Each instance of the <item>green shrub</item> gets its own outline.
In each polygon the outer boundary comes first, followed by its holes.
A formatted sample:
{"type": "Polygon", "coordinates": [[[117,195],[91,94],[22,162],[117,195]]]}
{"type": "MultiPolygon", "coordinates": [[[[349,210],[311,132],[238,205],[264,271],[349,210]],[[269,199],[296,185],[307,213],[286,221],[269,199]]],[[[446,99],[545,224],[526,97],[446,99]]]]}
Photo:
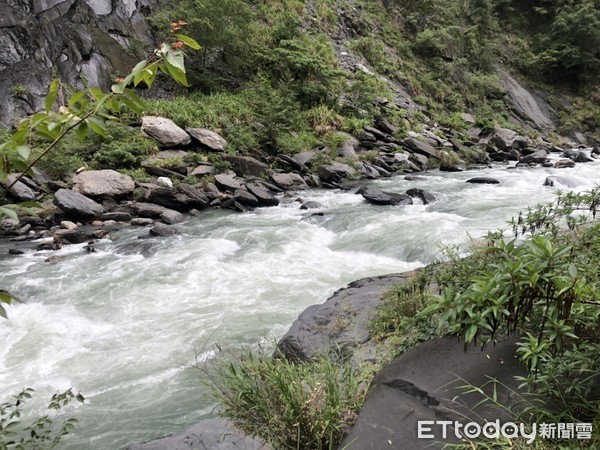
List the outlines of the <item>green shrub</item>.
{"type": "Polygon", "coordinates": [[[364,400],[365,390],[360,388],[361,380],[349,364],[334,362],[324,355],[308,362],[298,364],[282,359],[273,359],[269,356],[249,352],[238,360],[218,369],[212,386],[215,399],[220,403],[219,414],[233,421],[238,427],[251,436],[258,436],[275,449],[291,449],[321,450],[337,448],[353,423],[364,400]]]}

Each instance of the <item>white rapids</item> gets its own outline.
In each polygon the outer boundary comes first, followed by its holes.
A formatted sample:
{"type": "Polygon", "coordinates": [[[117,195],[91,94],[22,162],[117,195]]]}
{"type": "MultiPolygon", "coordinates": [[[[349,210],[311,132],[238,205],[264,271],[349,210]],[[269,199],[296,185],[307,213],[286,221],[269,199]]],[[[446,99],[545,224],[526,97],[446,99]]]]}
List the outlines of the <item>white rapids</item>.
{"type": "Polygon", "coordinates": [[[504,166],[461,173],[427,172],[425,181],[407,181],[401,176],[372,182],[373,187],[399,193],[412,187],[423,188],[440,198],[435,204],[392,207],[370,205],[352,192],[313,190],[296,194],[304,199],[320,202],[324,208],[300,211],[298,201],[243,214],[211,210],[180,225],[181,235],[155,240],[159,250],[149,257],[115,254],[116,246],[135,241],[148,230],[125,228],[110,241],[99,243],[97,253],[85,253],[82,243],[53,253],[32,251],[20,257],[5,257],[10,242],[0,242],[0,286],[25,298],[25,303],[8,307],[9,321],[0,321],[0,386],[4,387],[0,402],[27,386],[35,389],[34,410],[40,414],[52,393],[72,387],[86,396],[87,403],[67,412],[80,420],[76,433],[65,442],[65,449],[113,450],[177,431],[212,414],[213,407],[197,370],[191,367],[197,358],[212,359],[214,342],[230,349],[278,339],[306,306],[326,300],[335,290],[358,278],[414,269],[440,258],[442,244],[467,247],[469,240],[506,226],[506,221],[522,208],[553,199],[556,189],[542,186],[546,175],[566,176],[580,183],[575,191],[587,191],[600,181],[600,161],[566,169],[508,169],[504,166]],[[476,176],[491,176],[501,181],[500,185],[466,184],[466,179],[476,176]],[[65,256],[52,263],[44,261],[51,255],[65,256]]]}

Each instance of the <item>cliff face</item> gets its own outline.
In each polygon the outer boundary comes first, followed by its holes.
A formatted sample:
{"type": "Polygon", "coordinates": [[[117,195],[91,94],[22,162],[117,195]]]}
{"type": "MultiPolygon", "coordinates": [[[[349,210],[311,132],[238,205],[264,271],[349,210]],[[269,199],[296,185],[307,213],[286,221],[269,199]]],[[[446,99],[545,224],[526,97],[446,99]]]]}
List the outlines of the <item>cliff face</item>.
{"type": "Polygon", "coordinates": [[[51,78],[58,77],[71,86],[81,88],[85,85],[107,88],[115,72],[128,72],[139,58],[135,53],[143,46],[151,42],[150,30],[143,14],[154,4],[154,0],[7,0],[0,4],[0,96],[3,100],[0,110],[0,125],[10,125],[15,119],[40,109],[51,78]]]}

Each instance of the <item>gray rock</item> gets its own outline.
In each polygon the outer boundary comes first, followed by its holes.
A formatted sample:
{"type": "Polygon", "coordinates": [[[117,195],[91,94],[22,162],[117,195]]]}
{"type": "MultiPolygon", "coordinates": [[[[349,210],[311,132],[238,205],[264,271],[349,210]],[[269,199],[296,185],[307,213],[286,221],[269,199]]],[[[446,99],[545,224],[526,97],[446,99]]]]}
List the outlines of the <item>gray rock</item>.
{"type": "Polygon", "coordinates": [[[499,149],[504,151],[512,147],[513,142],[514,142],[518,135],[515,131],[509,129],[497,127],[491,137],[489,141],[493,144],[499,149]]]}
{"type": "Polygon", "coordinates": [[[196,209],[203,209],[208,207],[210,201],[203,191],[199,190],[193,186],[186,183],[179,183],[177,186],[176,191],[183,194],[188,198],[187,202],[186,207],[190,207],[196,209]]]}
{"type": "Polygon", "coordinates": [[[360,171],[363,176],[368,179],[376,179],[381,177],[381,173],[375,168],[371,165],[363,161],[361,164],[361,171],[360,171]]]}
{"type": "Polygon", "coordinates": [[[426,177],[414,175],[408,175],[404,177],[405,180],[410,181],[426,181],[427,179],[426,177]]]}
{"type": "Polygon", "coordinates": [[[521,402],[517,393],[519,383],[514,377],[526,374],[515,355],[517,338],[506,339],[484,349],[474,348],[465,352],[464,344],[451,335],[421,344],[401,356],[383,368],[372,381],[366,401],[353,428],[340,447],[349,450],[378,450],[382,449],[403,450],[441,449],[444,444],[461,443],[451,432],[446,439],[441,439],[441,426],[434,427],[435,438],[429,439],[417,438],[418,420],[438,421],[441,417],[445,420],[458,421],[464,424],[473,421],[481,424],[498,419],[502,423],[515,420],[513,415],[505,411],[513,410],[521,402]],[[480,387],[487,396],[494,396],[500,404],[506,406],[504,410],[483,400],[485,396],[475,393],[465,395],[460,387],[466,385],[480,387]]]}
{"type": "Polygon", "coordinates": [[[409,205],[414,204],[410,196],[403,194],[392,193],[386,192],[376,189],[365,189],[363,190],[359,190],[359,193],[370,203],[381,205],[391,205],[395,206],[400,205],[409,205]]]}
{"type": "Polygon", "coordinates": [[[60,222],[60,227],[67,230],[73,230],[78,228],[78,225],[75,223],[71,221],[66,221],[66,220],[60,222]]]}
{"type": "Polygon", "coordinates": [[[189,194],[184,192],[185,187],[179,187],[176,189],[168,188],[149,183],[141,183],[138,190],[140,197],[146,202],[158,205],[181,212],[186,212],[193,208],[202,208],[206,207],[208,203],[208,199],[198,191],[191,188],[189,194]]]}
{"type": "Polygon", "coordinates": [[[131,220],[130,224],[136,226],[143,226],[152,225],[154,222],[154,220],[150,218],[135,218],[131,220]]]}
{"type": "Polygon", "coordinates": [[[171,179],[163,176],[164,177],[160,177],[156,180],[156,184],[159,186],[169,188],[173,188],[173,183],[171,179]]]}
{"type": "Polygon", "coordinates": [[[538,150],[531,154],[524,157],[520,159],[519,163],[526,164],[534,163],[537,164],[541,164],[545,162],[548,156],[548,153],[544,150],[538,150]]]}
{"type": "Polygon", "coordinates": [[[149,230],[149,234],[155,236],[159,236],[164,237],[171,236],[179,234],[179,232],[171,226],[158,222],[149,230]]]}
{"type": "Polygon", "coordinates": [[[235,428],[232,424],[225,420],[220,418],[210,418],[202,421],[180,434],[161,438],[142,444],[130,446],[127,450],[193,450],[197,449],[216,450],[268,450],[271,448],[267,444],[263,443],[258,440],[246,436],[235,428]]]}
{"type": "Polygon", "coordinates": [[[135,188],[135,184],[133,180],[130,176],[121,174],[114,170],[95,170],[91,171],[83,171],[73,177],[73,189],[81,194],[92,197],[108,196],[115,197],[124,196],[132,193],[135,188]]]}
{"type": "Polygon", "coordinates": [[[500,184],[500,181],[496,179],[489,177],[475,177],[466,181],[467,183],[478,184],[500,184]]]}
{"type": "Polygon", "coordinates": [[[409,159],[408,162],[413,164],[414,167],[416,167],[417,171],[425,171],[429,169],[429,160],[427,156],[421,154],[415,153],[409,155],[409,159]]]}
{"type": "Polygon", "coordinates": [[[406,191],[406,195],[407,195],[413,198],[420,198],[424,205],[427,205],[438,201],[436,196],[428,192],[421,189],[413,188],[406,191]]]}
{"type": "Polygon", "coordinates": [[[327,182],[332,182],[336,183],[341,181],[343,179],[356,173],[356,170],[349,165],[337,162],[333,162],[333,163],[321,166],[316,170],[321,180],[327,182]]]}
{"type": "Polygon", "coordinates": [[[302,152],[295,154],[291,157],[295,162],[301,166],[305,166],[308,167],[315,160],[317,155],[314,151],[304,151],[306,152],[302,152]]]}
{"type": "Polygon", "coordinates": [[[304,361],[321,354],[329,354],[331,350],[345,350],[353,348],[368,341],[370,337],[369,324],[376,307],[384,299],[384,295],[391,284],[402,284],[411,278],[411,271],[403,274],[394,274],[365,278],[354,282],[336,292],[322,304],[310,306],[296,319],[288,331],[279,342],[277,347],[280,354],[291,360],[304,361]],[[351,326],[343,325],[351,322],[351,326]]]}
{"type": "Polygon", "coordinates": [[[384,118],[382,117],[378,117],[375,122],[375,126],[381,131],[387,134],[392,134],[399,130],[398,129],[398,128],[390,123],[384,118]]]}
{"type": "Polygon", "coordinates": [[[557,161],[554,166],[556,168],[571,168],[575,167],[575,161],[568,159],[562,159],[558,161],[557,161]]]}
{"type": "Polygon", "coordinates": [[[269,166],[253,157],[247,156],[227,155],[223,155],[222,158],[231,164],[232,169],[238,174],[245,176],[249,176],[260,177],[268,174],[269,166]]]}
{"type": "Polygon", "coordinates": [[[210,175],[215,173],[215,167],[211,165],[206,164],[204,165],[200,165],[194,169],[190,172],[190,176],[194,176],[201,177],[206,175],[210,175]]]}
{"type": "Polygon", "coordinates": [[[588,156],[583,152],[580,151],[575,157],[574,160],[577,163],[583,163],[592,162],[595,160],[594,159],[588,156]]]}
{"type": "Polygon", "coordinates": [[[544,182],[544,186],[557,187],[562,186],[570,188],[575,188],[580,184],[575,180],[569,178],[558,176],[548,176],[544,182]]]}
{"type": "Polygon", "coordinates": [[[136,255],[140,254],[145,257],[151,257],[157,252],[160,247],[156,241],[150,240],[142,240],[144,241],[133,242],[120,245],[115,248],[114,252],[118,254],[127,255],[136,255]]]}
{"type": "Polygon", "coordinates": [[[185,220],[185,216],[182,214],[176,211],[168,209],[166,209],[161,213],[160,218],[167,224],[175,224],[183,222],[185,220]]]}
{"type": "Polygon", "coordinates": [[[230,191],[234,191],[242,187],[241,183],[232,175],[226,174],[219,174],[215,176],[215,182],[218,188],[223,190],[230,191]]]}
{"type": "Polygon", "coordinates": [[[94,235],[78,229],[59,229],[54,232],[54,238],[55,242],[64,243],[77,244],[86,242],[94,238],[94,235]]]}
{"type": "Polygon", "coordinates": [[[129,213],[125,212],[120,212],[116,211],[118,212],[110,212],[106,213],[99,217],[99,220],[106,221],[113,220],[111,221],[122,222],[127,222],[131,221],[131,216],[129,213]]]}
{"type": "Polygon", "coordinates": [[[218,152],[222,152],[226,149],[227,145],[227,141],[221,136],[217,133],[207,129],[197,128],[187,128],[186,130],[189,135],[196,140],[206,148],[210,150],[218,152]]]}
{"type": "Polygon", "coordinates": [[[234,193],[234,197],[236,201],[245,206],[253,207],[258,206],[260,202],[254,195],[247,191],[243,189],[237,189],[234,193]]]}
{"type": "Polygon", "coordinates": [[[92,218],[101,214],[104,213],[104,209],[101,205],[79,193],[73,190],[59,189],[54,195],[53,203],[68,215],[75,217],[88,218],[92,218]]]}
{"type": "Polygon", "coordinates": [[[275,206],[279,204],[279,200],[262,184],[258,182],[248,182],[246,185],[246,189],[255,197],[257,198],[260,204],[267,206],[275,206]]]}
{"type": "MultiPolygon", "coordinates": [[[[26,202],[35,200],[35,193],[33,189],[21,181],[17,181],[8,191],[12,197],[16,198],[19,201],[26,202]]],[[[2,184],[6,189],[17,179],[17,174],[10,174],[7,178],[2,184]]]]}
{"type": "Polygon", "coordinates": [[[304,202],[300,207],[300,209],[304,210],[311,209],[317,209],[324,208],[324,205],[318,202],[314,201],[306,201],[308,202],[304,202]]]}
{"type": "Polygon", "coordinates": [[[272,173],[271,178],[276,185],[280,188],[284,190],[303,190],[308,188],[308,186],[303,178],[299,175],[295,173],[272,173]]]}
{"type": "Polygon", "coordinates": [[[408,138],[403,141],[405,146],[409,151],[428,157],[432,157],[440,160],[440,155],[439,151],[432,146],[424,142],[418,140],[414,138],[408,138]]]}
{"type": "Polygon", "coordinates": [[[166,118],[154,116],[144,116],[142,119],[142,124],[141,131],[153,139],[162,147],[171,147],[187,145],[191,142],[191,137],[171,120],[166,118]]]}

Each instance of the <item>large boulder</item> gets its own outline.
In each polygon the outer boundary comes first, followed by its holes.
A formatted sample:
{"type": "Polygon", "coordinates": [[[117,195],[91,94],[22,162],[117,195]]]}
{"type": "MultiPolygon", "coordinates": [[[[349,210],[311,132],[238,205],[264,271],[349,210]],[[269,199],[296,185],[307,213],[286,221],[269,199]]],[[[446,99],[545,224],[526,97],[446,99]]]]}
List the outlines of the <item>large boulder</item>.
{"type": "Polygon", "coordinates": [[[308,188],[308,186],[303,178],[299,175],[295,173],[275,173],[271,175],[271,178],[276,185],[280,188],[284,190],[303,190],[308,188]]]}
{"type": "Polygon", "coordinates": [[[139,193],[142,199],[146,202],[151,203],[182,212],[186,212],[194,208],[201,209],[208,206],[208,200],[204,194],[188,185],[185,185],[176,189],[164,187],[149,183],[141,183],[139,189],[139,193]]]}
{"type": "Polygon", "coordinates": [[[103,206],[99,204],[78,192],[66,189],[59,189],[54,195],[53,203],[68,215],[79,218],[92,218],[101,214],[105,211],[103,206]]]}
{"type": "Polygon", "coordinates": [[[209,150],[217,152],[222,152],[226,149],[227,145],[227,141],[221,136],[217,133],[207,129],[199,128],[187,128],[186,130],[189,135],[197,141],[204,147],[209,150]]]}
{"type": "Polygon", "coordinates": [[[535,164],[541,164],[545,162],[548,156],[548,153],[544,150],[537,150],[537,151],[520,159],[519,163],[526,164],[534,163],[535,164]]]}
{"type": "Polygon", "coordinates": [[[526,375],[526,371],[515,356],[517,338],[504,339],[482,349],[478,347],[465,351],[464,344],[451,335],[422,343],[384,367],[375,377],[371,383],[368,396],[353,428],[340,447],[349,450],[381,449],[404,450],[441,449],[444,444],[465,444],[451,431],[443,438],[440,424],[433,425],[434,421],[445,420],[464,424],[474,422],[481,424],[498,420],[501,424],[515,420],[513,410],[523,405],[523,397],[519,396],[519,382],[514,377],[526,375]],[[418,437],[419,421],[431,421],[433,438],[418,437]],[[473,386],[473,391],[465,394],[465,386],[473,386]],[[484,400],[494,397],[494,402],[484,400]],[[481,394],[474,391],[481,388],[481,394]]]}
{"type": "Polygon", "coordinates": [[[135,188],[135,183],[131,177],[120,173],[114,170],[93,170],[91,171],[84,171],[76,175],[73,179],[73,189],[81,194],[92,197],[98,197],[105,196],[116,197],[125,196],[133,192],[135,188]]]}
{"type": "Polygon", "coordinates": [[[339,182],[343,179],[356,173],[356,170],[349,165],[338,162],[333,162],[333,163],[321,166],[317,170],[319,176],[322,181],[329,182],[339,182]]]}
{"type": "Polygon", "coordinates": [[[413,204],[412,198],[410,196],[403,194],[385,192],[377,189],[365,189],[358,192],[370,203],[381,205],[391,205],[395,206],[400,205],[409,205],[413,204]]]}
{"type": "Polygon", "coordinates": [[[303,151],[305,152],[300,152],[295,154],[291,157],[297,164],[303,167],[307,167],[311,165],[312,162],[316,159],[317,155],[314,151],[303,151]]]}
{"type": "Polygon", "coordinates": [[[267,206],[275,206],[279,204],[279,200],[260,182],[248,182],[246,185],[246,189],[255,197],[257,198],[260,204],[267,206]]]}
{"type": "Polygon", "coordinates": [[[291,360],[305,361],[322,354],[328,354],[332,351],[342,351],[352,349],[366,342],[370,339],[369,323],[375,313],[376,307],[385,297],[385,293],[391,285],[402,284],[411,279],[413,272],[366,278],[356,281],[336,292],[324,303],[310,306],[297,318],[278,344],[278,352],[283,356],[291,360]],[[339,322],[351,322],[353,326],[343,327],[335,325],[339,322]]]}
{"type": "Polygon", "coordinates": [[[4,188],[8,188],[8,186],[12,186],[8,190],[9,194],[13,197],[20,201],[26,202],[35,200],[35,191],[30,187],[21,181],[14,182],[18,176],[15,174],[10,174],[7,178],[2,184],[4,188]]]}
{"type": "Polygon", "coordinates": [[[250,176],[259,177],[268,174],[269,166],[253,157],[249,156],[223,155],[222,158],[231,164],[231,169],[242,176],[250,176]]]}
{"type": "Polygon", "coordinates": [[[141,129],[143,133],[150,137],[157,142],[159,146],[167,148],[168,147],[183,146],[191,143],[191,139],[190,135],[171,120],[166,118],[154,116],[144,116],[142,119],[142,125],[141,129]]]}
{"type": "Polygon", "coordinates": [[[419,154],[428,157],[432,157],[440,160],[440,155],[439,151],[432,146],[427,143],[418,140],[414,138],[408,138],[404,140],[405,147],[411,152],[419,154]]]}
{"type": "Polygon", "coordinates": [[[493,134],[490,138],[490,142],[495,145],[498,149],[503,150],[507,150],[512,147],[513,143],[518,136],[516,132],[512,130],[499,127],[495,129],[493,134]]]}
{"type": "Polygon", "coordinates": [[[500,181],[496,179],[489,177],[475,177],[466,181],[467,183],[476,184],[500,184],[500,181]]]}
{"type": "Polygon", "coordinates": [[[230,191],[234,191],[241,188],[241,183],[237,180],[236,180],[234,175],[228,174],[219,174],[215,176],[215,182],[218,188],[223,190],[230,191]]]}
{"type": "Polygon", "coordinates": [[[406,191],[406,195],[412,198],[418,198],[422,201],[424,205],[427,205],[435,202],[438,200],[436,196],[424,190],[416,188],[413,188],[406,191]]]}

